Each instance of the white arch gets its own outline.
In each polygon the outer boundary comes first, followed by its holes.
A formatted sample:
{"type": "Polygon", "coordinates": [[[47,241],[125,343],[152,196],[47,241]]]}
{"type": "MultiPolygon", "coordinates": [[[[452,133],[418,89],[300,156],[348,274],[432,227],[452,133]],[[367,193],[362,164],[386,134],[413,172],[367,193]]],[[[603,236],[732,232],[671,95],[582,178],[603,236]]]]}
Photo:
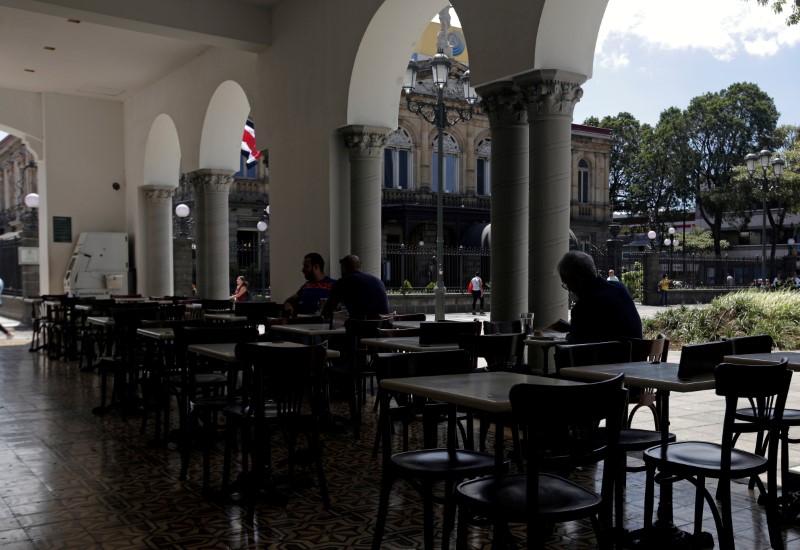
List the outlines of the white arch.
{"type": "Polygon", "coordinates": [[[447,5],[447,1],[432,2],[428,0],[386,0],[376,12],[362,38],[353,65],[348,98],[347,124],[359,124],[390,128],[398,128],[397,104],[401,93],[403,76],[418,38],[432,17],[447,5]]]}
{"type": "Polygon", "coordinates": [[[589,2],[582,0],[545,1],[536,40],[535,69],[560,69],[584,75],[588,78],[592,77],[594,56],[599,29],[608,1],[604,0],[589,2]],[[565,36],[569,37],[566,41],[565,36]]]}
{"type": "Polygon", "coordinates": [[[247,117],[250,112],[250,104],[244,91],[238,83],[228,80],[218,86],[209,103],[203,125],[200,144],[199,168],[205,169],[229,170],[236,172],[239,168],[239,160],[243,130],[247,117]]]}
{"type": "Polygon", "coordinates": [[[179,179],[181,154],[179,137],[174,123],[171,117],[165,114],[159,114],[153,122],[149,131],[145,147],[144,166],[144,176],[143,181],[144,185],[159,185],[176,187],[179,179]]]}

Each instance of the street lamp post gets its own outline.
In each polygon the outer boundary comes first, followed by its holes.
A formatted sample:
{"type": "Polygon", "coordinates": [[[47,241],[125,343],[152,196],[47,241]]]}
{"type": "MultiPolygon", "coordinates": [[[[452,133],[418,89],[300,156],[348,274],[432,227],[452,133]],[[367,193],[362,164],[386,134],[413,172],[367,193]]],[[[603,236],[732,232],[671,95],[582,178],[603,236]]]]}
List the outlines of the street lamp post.
{"type": "Polygon", "coordinates": [[[262,296],[266,301],[265,276],[265,264],[266,246],[265,233],[268,228],[268,218],[270,210],[269,204],[264,209],[264,214],[262,215],[262,219],[257,222],[256,226],[261,236],[259,247],[260,260],[261,284],[262,296]]]}
{"type": "MultiPolygon", "coordinates": [[[[765,282],[769,279],[766,266],[766,236],[768,188],[767,168],[770,163],[770,157],[772,153],[768,150],[764,149],[757,153],[750,153],[745,157],[746,165],[752,183],[757,161],[759,161],[762,171],[762,248],[761,277],[765,282]]],[[[783,167],[784,163],[783,159],[776,157],[771,162],[775,176],[779,178],[782,174],[783,167]]]]}
{"type": "Polygon", "coordinates": [[[673,257],[674,247],[676,243],[675,232],[676,232],[675,228],[671,226],[668,230],[669,237],[665,239],[664,244],[669,247],[668,278],[671,279],[673,278],[673,257]]]}
{"type": "Polygon", "coordinates": [[[450,63],[450,58],[440,50],[431,60],[430,64],[437,95],[436,104],[412,98],[417,80],[418,64],[413,60],[409,62],[403,86],[408,110],[423,117],[426,121],[436,126],[438,130],[437,143],[438,152],[437,181],[437,222],[435,310],[435,320],[440,321],[445,319],[445,298],[446,290],[443,279],[443,204],[444,182],[444,129],[459,122],[471,120],[473,113],[472,106],[478,97],[469,82],[469,71],[465,71],[461,79],[465,98],[468,103],[467,109],[444,104],[444,90],[448,82],[450,63]]]}

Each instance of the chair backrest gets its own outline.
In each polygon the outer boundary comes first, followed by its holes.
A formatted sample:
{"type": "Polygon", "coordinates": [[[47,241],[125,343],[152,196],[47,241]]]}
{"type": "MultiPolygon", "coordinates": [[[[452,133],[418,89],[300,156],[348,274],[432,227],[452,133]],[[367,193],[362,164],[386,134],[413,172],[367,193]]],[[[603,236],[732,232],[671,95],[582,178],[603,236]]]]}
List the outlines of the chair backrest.
{"type": "Polygon", "coordinates": [[[319,400],[312,398],[316,393],[315,385],[322,382],[325,362],[325,349],[323,345],[307,346],[303,345],[288,347],[266,343],[259,344],[241,343],[236,346],[236,357],[239,362],[249,366],[250,375],[247,381],[246,398],[249,402],[251,414],[258,420],[268,416],[288,420],[308,412],[320,412],[317,406],[322,404],[319,400]]]}
{"type": "Polygon", "coordinates": [[[495,334],[475,336],[471,335],[461,335],[458,342],[460,349],[466,350],[471,356],[473,368],[477,368],[477,362],[479,358],[484,358],[488,371],[506,371],[516,369],[523,362],[524,336],[521,332],[510,334],[495,334]]]}
{"type": "Polygon", "coordinates": [[[517,320],[507,321],[483,321],[483,335],[497,334],[522,333],[522,323],[518,318],[517,320]]]}
{"type": "Polygon", "coordinates": [[[110,315],[114,321],[113,329],[114,355],[124,360],[131,360],[138,349],[138,338],[137,330],[142,327],[143,320],[154,320],[158,319],[158,307],[145,308],[115,307],[109,310],[110,315]]]}
{"type": "Polygon", "coordinates": [[[395,321],[424,321],[428,318],[425,313],[408,313],[406,314],[393,314],[389,317],[395,321]]]}
{"type": "Polygon", "coordinates": [[[708,374],[713,373],[716,366],[723,361],[724,356],[732,354],[732,345],[730,341],[723,340],[698,344],[686,345],[682,346],[678,374],[678,378],[690,378],[699,374],[708,374]]]}
{"type": "Polygon", "coordinates": [[[634,338],[626,339],[631,345],[630,361],[652,361],[667,362],[669,347],[669,341],[663,334],[659,334],[656,339],[640,339],[634,338]]]}
{"type": "Polygon", "coordinates": [[[201,300],[202,310],[205,311],[231,311],[234,303],[229,300],[203,299],[201,300]]]}
{"type": "MultiPolygon", "coordinates": [[[[601,382],[564,386],[549,386],[533,384],[519,384],[511,388],[509,396],[512,408],[513,422],[527,428],[521,432],[526,434],[526,443],[521,446],[525,449],[529,506],[533,504],[530,499],[538,494],[538,477],[542,470],[569,469],[579,465],[594,463],[609,457],[618,457],[617,447],[625,409],[626,391],[623,387],[624,375],[619,375],[611,379],[601,382]],[[601,422],[605,423],[602,438],[596,431],[601,422]],[[581,403],[575,407],[564,407],[564,403],[581,403]]],[[[620,470],[617,466],[611,467],[606,463],[603,469],[603,497],[610,496],[615,476],[620,470]]]]}
{"type": "Polygon", "coordinates": [[[164,304],[158,306],[159,313],[159,317],[164,320],[181,320],[185,318],[186,307],[187,306],[183,304],[179,305],[175,304],[163,305],[164,304]]]}
{"type": "Polygon", "coordinates": [[[562,368],[626,362],[630,362],[631,350],[630,343],[624,342],[611,341],[580,344],[563,344],[555,346],[554,359],[557,373],[562,368]]]}
{"type": "Polygon", "coordinates": [[[264,324],[267,318],[274,318],[279,317],[284,306],[276,302],[268,301],[249,301],[247,302],[236,302],[234,305],[234,311],[237,316],[244,316],[248,318],[248,321],[264,324]]]}
{"type": "Polygon", "coordinates": [[[731,343],[732,354],[769,353],[775,345],[773,338],[767,334],[762,334],[758,335],[746,336],[727,338],[723,339],[731,343]]]}
{"type": "Polygon", "coordinates": [[[479,335],[482,328],[480,322],[470,321],[463,322],[445,321],[439,322],[420,322],[420,332],[419,343],[424,345],[452,343],[456,344],[462,334],[471,335],[479,335]]]}
{"type": "Polygon", "coordinates": [[[373,366],[378,380],[389,378],[398,378],[455,374],[465,374],[473,371],[468,353],[464,350],[447,350],[445,351],[432,351],[405,353],[400,352],[390,353],[374,353],[373,366]]]}
{"type": "Polygon", "coordinates": [[[726,404],[721,443],[723,447],[722,455],[723,467],[730,467],[731,449],[735,443],[734,434],[749,432],[767,432],[768,450],[766,455],[771,462],[776,460],[780,431],[784,428],[782,424],[783,414],[793,372],[787,369],[788,359],[784,358],[772,365],[754,365],[721,363],[714,368],[716,394],[725,397],[726,404]],[[746,399],[754,414],[745,421],[737,421],[737,412],[740,399],[746,399]]]}

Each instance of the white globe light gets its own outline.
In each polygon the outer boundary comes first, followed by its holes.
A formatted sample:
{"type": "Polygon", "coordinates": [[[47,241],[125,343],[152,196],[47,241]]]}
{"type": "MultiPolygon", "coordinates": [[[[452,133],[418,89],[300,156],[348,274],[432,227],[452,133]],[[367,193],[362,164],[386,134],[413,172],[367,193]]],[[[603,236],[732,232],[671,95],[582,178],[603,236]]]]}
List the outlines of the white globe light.
{"type": "Polygon", "coordinates": [[[269,215],[270,213],[270,205],[267,205],[265,209],[266,214],[269,215]]]}
{"type": "Polygon", "coordinates": [[[674,235],[676,231],[674,227],[670,227],[668,230],[668,232],[670,235],[674,235]]]}
{"type": "Polygon", "coordinates": [[[175,208],[175,213],[179,218],[183,218],[187,217],[190,213],[190,209],[187,204],[180,203],[182,204],[178,204],[175,208]]]}
{"type": "Polygon", "coordinates": [[[25,196],[24,201],[25,205],[30,208],[38,208],[40,203],[40,196],[36,193],[31,193],[25,196]]]}
{"type": "Polygon", "coordinates": [[[653,230],[652,230],[647,233],[647,237],[651,240],[653,240],[655,239],[657,235],[655,231],[653,230]]]}
{"type": "Polygon", "coordinates": [[[663,244],[668,247],[672,244],[670,239],[669,238],[665,238],[667,239],[664,239],[663,244]]]}
{"type": "Polygon", "coordinates": [[[264,221],[262,220],[257,223],[257,229],[261,232],[263,232],[267,230],[268,228],[268,224],[264,221]]]}

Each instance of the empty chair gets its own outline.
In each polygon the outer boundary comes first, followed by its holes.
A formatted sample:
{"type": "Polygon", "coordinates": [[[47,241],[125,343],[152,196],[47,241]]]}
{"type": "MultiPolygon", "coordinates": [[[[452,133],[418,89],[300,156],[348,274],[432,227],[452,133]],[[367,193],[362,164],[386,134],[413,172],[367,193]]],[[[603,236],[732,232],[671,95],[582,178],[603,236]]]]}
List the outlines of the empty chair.
{"type": "Polygon", "coordinates": [[[473,514],[490,518],[495,524],[495,543],[499,547],[510,538],[508,523],[523,523],[527,525],[527,548],[544,548],[545,541],[552,533],[552,525],[585,517],[591,518],[600,549],[612,548],[611,496],[619,469],[608,465],[615,464],[620,430],[623,419],[626,393],[622,386],[623,375],[606,381],[572,386],[516,385],[510,391],[513,421],[524,428],[526,473],[488,476],[464,482],[458,486],[456,495],[459,513],[458,526],[458,548],[465,548],[469,519],[473,514]],[[564,477],[547,472],[564,472],[579,466],[597,462],[604,463],[600,494],[585,488],[564,477]],[[602,442],[597,436],[595,427],[604,421],[605,425],[602,442]],[[564,407],[563,403],[582,403],[575,407],[564,407]]]}
{"type": "Polygon", "coordinates": [[[518,318],[517,320],[507,321],[483,321],[483,335],[496,334],[522,333],[522,323],[518,318]]]}
{"type": "Polygon", "coordinates": [[[714,542],[701,539],[703,508],[703,498],[708,503],[716,524],[719,547],[724,550],[735,548],[730,486],[731,479],[751,478],[763,473],[767,473],[767,487],[762,489],[762,501],[765,505],[771,547],[778,550],[783,548],[779,512],[777,504],[777,457],[779,433],[783,428],[781,422],[792,373],[786,367],[786,359],[774,365],[747,365],[721,364],[715,368],[716,394],[725,398],[726,404],[720,443],[689,441],[654,447],[645,451],[644,458],[647,468],[645,504],[645,528],[651,527],[653,507],[655,473],[657,468],[662,475],[689,481],[696,487],[694,537],[706,547],[714,542]],[[735,434],[741,432],[753,432],[762,430],[768,433],[769,445],[765,457],[733,448],[735,434]],[[740,399],[746,399],[759,404],[751,421],[744,423],[737,421],[737,411],[740,399]],[[706,478],[718,479],[716,495],[719,507],[706,485],[706,478]],[[771,409],[764,406],[767,402],[771,403],[771,409]]]}
{"type": "MultiPolygon", "coordinates": [[[[626,339],[631,345],[631,361],[636,362],[640,361],[667,362],[669,349],[669,341],[662,332],[656,339],[626,339]]],[[[654,424],[656,431],[660,431],[660,421],[654,388],[629,388],[629,403],[635,403],[628,415],[627,427],[630,428],[635,414],[640,408],[645,407],[652,413],[654,424]]]]}
{"type": "MultiPolygon", "coordinates": [[[[424,547],[430,550],[434,547],[433,483],[444,482],[445,486],[442,500],[444,504],[443,547],[447,549],[454,522],[455,511],[454,490],[455,484],[465,479],[487,474],[496,470],[495,458],[489,454],[456,448],[456,418],[454,406],[398,396],[398,407],[389,409],[389,402],[393,396],[384,390],[380,393],[381,405],[381,415],[379,419],[379,429],[383,443],[383,455],[380,500],[372,548],[378,550],[381,546],[392,486],[397,479],[405,479],[421,494],[423,507],[424,547]],[[408,451],[408,443],[406,427],[409,417],[421,412],[424,422],[424,449],[408,451]],[[399,418],[403,420],[403,452],[392,453],[392,418],[399,418]],[[444,448],[438,447],[436,433],[439,416],[444,412],[448,412],[447,444],[444,448]]],[[[472,371],[468,355],[463,350],[407,353],[396,353],[376,354],[374,366],[378,379],[451,374],[465,374],[472,371]]]]}
{"type": "Polygon", "coordinates": [[[466,350],[470,355],[472,362],[473,368],[478,368],[478,359],[484,359],[488,371],[522,371],[524,336],[521,332],[510,334],[497,334],[476,336],[468,334],[460,336],[458,343],[460,348],[466,350]]]}
{"type": "Polygon", "coordinates": [[[481,323],[473,321],[462,322],[446,321],[438,322],[420,322],[420,332],[419,343],[423,345],[440,344],[450,343],[457,344],[461,335],[479,335],[481,331],[481,323]]]}
{"type": "MultiPolygon", "coordinates": [[[[312,397],[317,393],[316,385],[322,383],[325,358],[325,349],[322,345],[306,346],[298,344],[288,345],[277,343],[261,343],[257,344],[240,344],[236,346],[236,359],[247,367],[250,377],[243,406],[228,409],[228,420],[232,419],[233,410],[241,411],[238,424],[242,427],[243,449],[248,448],[252,458],[252,466],[244,471],[246,482],[244,489],[247,506],[246,518],[253,521],[256,502],[261,490],[276,490],[271,484],[272,465],[271,456],[273,433],[281,434],[288,449],[288,459],[290,482],[300,457],[295,452],[298,436],[304,434],[307,439],[310,459],[314,466],[323,506],[326,510],[331,508],[322,461],[322,448],[319,438],[320,403],[312,397]]],[[[226,445],[226,455],[231,449],[226,445]]],[[[246,458],[242,464],[246,468],[246,458]]]]}
{"type": "Polygon", "coordinates": [[[232,311],[233,306],[233,302],[228,299],[221,300],[209,299],[201,299],[201,308],[204,313],[219,312],[227,312],[232,311]]]}
{"type": "Polygon", "coordinates": [[[745,336],[726,338],[723,340],[731,343],[731,354],[738,355],[756,353],[770,353],[776,347],[773,338],[767,334],[758,334],[760,335],[745,336]]]}
{"type": "Polygon", "coordinates": [[[426,321],[427,317],[425,313],[407,313],[405,314],[392,314],[389,318],[393,321],[426,321]]]}
{"type": "Polygon", "coordinates": [[[234,305],[234,315],[247,317],[248,323],[259,325],[267,325],[269,318],[275,318],[280,317],[284,305],[276,302],[266,301],[249,301],[245,302],[236,302],[234,305]]]}
{"type": "Polygon", "coordinates": [[[690,378],[699,374],[708,374],[713,373],[716,365],[723,362],[724,356],[732,353],[732,345],[730,341],[723,341],[725,340],[682,346],[678,374],[679,378],[690,378]]]}
{"type": "MultiPolygon", "coordinates": [[[[631,345],[629,341],[623,342],[606,342],[568,345],[558,345],[555,349],[555,357],[557,368],[586,366],[594,364],[606,364],[627,362],[630,355],[631,345]]],[[[621,529],[623,520],[624,490],[626,479],[624,474],[625,470],[632,472],[641,471],[643,467],[627,467],[627,454],[631,452],[643,451],[662,441],[662,435],[660,431],[636,429],[625,426],[620,430],[618,467],[620,468],[619,483],[614,493],[615,497],[616,526],[621,529]]],[[[675,441],[676,437],[673,433],[669,433],[667,441],[675,441]]],[[[572,406],[583,407],[583,403],[571,403],[572,406]]]]}

